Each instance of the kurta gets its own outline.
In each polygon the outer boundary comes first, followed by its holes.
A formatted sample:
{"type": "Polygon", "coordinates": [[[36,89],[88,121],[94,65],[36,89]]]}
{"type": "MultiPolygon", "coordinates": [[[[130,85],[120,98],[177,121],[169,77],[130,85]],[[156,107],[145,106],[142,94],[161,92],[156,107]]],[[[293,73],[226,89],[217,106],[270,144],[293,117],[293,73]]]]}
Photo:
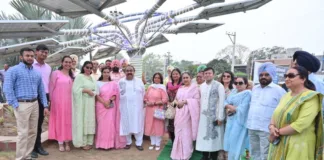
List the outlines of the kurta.
{"type": "Polygon", "coordinates": [[[210,85],[205,82],[200,86],[201,98],[200,105],[201,103],[199,125],[198,130],[198,134],[196,144],[196,150],[200,151],[209,152],[213,152],[223,150],[224,130],[224,124],[217,126],[213,124],[216,120],[224,122],[225,117],[224,106],[225,94],[225,90],[222,84],[216,81],[212,81],[210,85]]]}
{"type": "Polygon", "coordinates": [[[99,90],[98,96],[99,96],[105,101],[109,101],[113,96],[117,96],[116,97],[115,101],[113,101],[113,108],[111,108],[107,109],[103,104],[98,101],[96,103],[96,116],[97,122],[96,141],[95,139],[96,144],[96,148],[110,149],[111,148],[124,148],[126,145],[126,137],[124,136],[120,136],[120,118],[119,101],[120,101],[118,85],[116,82],[102,82],[98,81],[97,86],[99,90]]]}
{"type": "Polygon", "coordinates": [[[321,103],[323,96],[317,92],[308,90],[296,96],[291,96],[291,92],[289,92],[283,96],[278,106],[275,110],[272,117],[274,121],[275,126],[279,129],[289,125],[298,133],[292,135],[286,136],[280,136],[280,143],[277,145],[270,144],[269,151],[268,160],[322,160],[323,148],[323,127],[321,109],[321,103]]]}
{"type": "MultiPolygon", "coordinates": [[[[154,118],[154,113],[156,109],[163,109],[163,105],[157,105],[153,106],[147,106],[146,108],[145,121],[145,125],[144,134],[148,136],[163,136],[165,132],[164,120],[162,120],[154,118]]],[[[167,94],[164,90],[159,88],[149,87],[146,93],[144,98],[146,102],[159,102],[161,101],[166,104],[168,100],[167,94]]]]}
{"type": "Polygon", "coordinates": [[[145,112],[143,103],[145,91],[144,85],[141,79],[134,77],[133,80],[126,80],[126,78],[122,78],[119,82],[120,98],[121,124],[120,122],[120,134],[123,135],[136,134],[144,131],[144,112],[145,112]]]}
{"type": "Polygon", "coordinates": [[[115,81],[116,82],[117,82],[122,78],[124,77],[124,74],[120,72],[118,73],[111,72],[110,74],[111,80],[115,81]]]}
{"type": "Polygon", "coordinates": [[[73,89],[72,87],[73,95],[72,118],[72,131],[73,143],[75,147],[82,147],[88,145],[92,145],[86,143],[91,143],[92,136],[95,134],[95,100],[95,96],[91,96],[86,93],[82,93],[83,88],[84,89],[89,89],[96,93],[97,91],[96,83],[94,79],[90,76],[89,77],[84,75],[85,74],[81,74],[77,75],[73,84],[73,89]]]}
{"type": "Polygon", "coordinates": [[[56,140],[60,142],[73,140],[72,139],[72,88],[73,82],[69,75],[65,75],[59,70],[55,71],[51,74],[51,75],[49,87],[49,95],[51,103],[51,110],[49,119],[48,138],[56,140]]]}
{"type": "Polygon", "coordinates": [[[199,117],[199,104],[200,98],[199,89],[196,84],[192,84],[192,85],[188,87],[182,86],[178,91],[175,99],[179,102],[183,100],[188,103],[181,108],[176,108],[176,112],[174,124],[175,126],[175,138],[172,149],[171,156],[172,159],[181,160],[189,160],[193,152],[193,141],[196,140],[197,134],[198,125],[199,117]]]}
{"type": "Polygon", "coordinates": [[[240,156],[244,153],[245,149],[248,147],[246,143],[248,140],[248,128],[247,130],[246,125],[249,109],[249,105],[251,98],[251,91],[247,90],[237,93],[236,89],[235,88],[226,100],[224,104],[224,106],[228,105],[232,105],[236,107],[236,113],[231,116],[227,116],[227,120],[224,138],[224,150],[228,152],[228,159],[231,160],[240,160],[240,156]]]}

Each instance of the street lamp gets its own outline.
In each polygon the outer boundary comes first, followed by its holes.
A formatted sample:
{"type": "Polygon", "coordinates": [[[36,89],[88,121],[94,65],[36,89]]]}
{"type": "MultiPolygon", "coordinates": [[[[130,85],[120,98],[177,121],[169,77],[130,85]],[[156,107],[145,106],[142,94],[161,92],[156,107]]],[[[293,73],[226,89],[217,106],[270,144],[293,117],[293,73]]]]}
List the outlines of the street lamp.
{"type": "Polygon", "coordinates": [[[232,61],[231,70],[234,74],[235,59],[235,52],[236,38],[236,32],[230,33],[232,32],[226,32],[226,33],[229,37],[233,45],[233,46],[232,61]]]}

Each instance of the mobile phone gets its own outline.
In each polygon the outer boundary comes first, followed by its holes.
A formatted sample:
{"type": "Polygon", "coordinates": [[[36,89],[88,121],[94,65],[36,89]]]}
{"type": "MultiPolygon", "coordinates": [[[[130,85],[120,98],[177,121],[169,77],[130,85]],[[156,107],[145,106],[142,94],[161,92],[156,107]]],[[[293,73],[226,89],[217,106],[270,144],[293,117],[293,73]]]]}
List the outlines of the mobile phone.
{"type": "Polygon", "coordinates": [[[272,143],[274,145],[278,145],[280,142],[280,138],[279,137],[275,139],[272,143]]]}

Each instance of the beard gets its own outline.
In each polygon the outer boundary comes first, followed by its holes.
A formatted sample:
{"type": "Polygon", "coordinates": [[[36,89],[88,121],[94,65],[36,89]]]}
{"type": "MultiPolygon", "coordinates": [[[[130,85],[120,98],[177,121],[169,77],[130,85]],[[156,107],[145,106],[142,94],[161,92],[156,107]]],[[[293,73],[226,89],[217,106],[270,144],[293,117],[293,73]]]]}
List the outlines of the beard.
{"type": "Polygon", "coordinates": [[[269,85],[272,81],[272,79],[269,80],[264,78],[260,78],[259,81],[261,85],[265,86],[269,85]]]}
{"type": "Polygon", "coordinates": [[[116,73],[119,72],[119,68],[118,67],[114,67],[113,66],[112,71],[116,73]]]}
{"type": "Polygon", "coordinates": [[[30,63],[27,61],[23,60],[23,63],[26,65],[32,65],[34,63],[30,63]]]}

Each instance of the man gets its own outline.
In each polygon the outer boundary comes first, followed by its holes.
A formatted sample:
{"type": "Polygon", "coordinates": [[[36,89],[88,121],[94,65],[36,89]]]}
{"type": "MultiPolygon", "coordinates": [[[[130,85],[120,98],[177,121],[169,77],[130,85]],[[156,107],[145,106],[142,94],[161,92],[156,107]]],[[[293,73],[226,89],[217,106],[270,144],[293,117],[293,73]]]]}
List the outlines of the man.
{"type": "Polygon", "coordinates": [[[120,111],[121,115],[120,132],[121,135],[126,136],[127,142],[125,149],[130,149],[132,142],[132,135],[134,135],[136,140],[136,148],[141,151],[143,151],[142,143],[143,143],[144,118],[143,100],[145,92],[144,84],[141,79],[134,77],[135,69],[133,66],[127,66],[125,70],[126,72],[126,77],[121,79],[119,82],[120,96],[120,111]]]}
{"type": "Polygon", "coordinates": [[[270,123],[272,115],[275,109],[279,103],[281,98],[286,92],[283,88],[273,82],[271,78],[276,77],[276,67],[272,62],[267,62],[262,64],[258,70],[260,84],[255,86],[252,90],[252,95],[248,117],[247,123],[247,127],[249,130],[249,132],[251,155],[254,160],[266,160],[268,155],[269,142],[268,140],[269,134],[270,136],[268,127],[270,123]]]}
{"type": "Polygon", "coordinates": [[[216,160],[218,156],[219,151],[223,150],[224,132],[225,129],[224,126],[225,113],[224,110],[225,90],[222,84],[214,80],[214,69],[209,67],[204,70],[204,77],[206,81],[200,87],[201,96],[200,105],[201,103],[200,115],[197,138],[196,143],[196,150],[203,152],[203,156],[202,160],[207,160],[211,159],[216,160]]]}
{"type": "MultiPolygon", "coordinates": [[[[47,101],[49,101],[49,86],[51,70],[51,67],[47,64],[45,62],[49,52],[49,50],[47,46],[43,44],[41,44],[36,47],[36,51],[35,53],[36,57],[34,61],[33,66],[34,70],[39,72],[42,78],[42,80],[44,88],[46,95],[47,101]]],[[[37,158],[38,154],[43,155],[45,156],[49,154],[49,153],[45,151],[41,145],[41,140],[42,126],[44,119],[44,114],[43,116],[44,109],[43,105],[40,100],[40,97],[38,97],[39,109],[39,114],[38,125],[37,136],[34,148],[34,150],[32,153],[32,158],[37,158]]]]}
{"type": "MultiPolygon", "coordinates": [[[[316,73],[319,69],[321,65],[319,60],[316,57],[305,51],[296,51],[293,56],[293,67],[297,65],[302,66],[307,69],[308,73],[309,71],[309,75],[308,77],[311,82],[315,85],[316,91],[321,93],[324,94],[324,82],[315,75],[314,73],[316,73]]],[[[322,104],[322,109],[324,109],[324,100],[322,104]]],[[[324,110],[323,111],[324,113],[324,110]]]]}
{"type": "Polygon", "coordinates": [[[70,55],[70,56],[72,59],[72,70],[74,74],[74,76],[75,76],[80,73],[80,71],[77,67],[78,63],[78,56],[74,54],[70,55]]]}
{"type": "Polygon", "coordinates": [[[118,82],[119,80],[125,76],[123,72],[120,69],[120,64],[119,60],[115,59],[116,60],[113,60],[110,67],[112,71],[111,70],[110,76],[111,80],[118,82]]]}
{"type": "Polygon", "coordinates": [[[100,70],[99,72],[98,69],[99,63],[96,61],[92,61],[93,66],[92,71],[91,77],[94,77],[92,78],[96,80],[96,81],[100,78],[101,74],[100,70]]]}
{"type": "Polygon", "coordinates": [[[43,108],[45,106],[44,112],[40,115],[47,115],[49,114],[47,101],[41,74],[35,70],[33,66],[34,60],[34,51],[29,48],[23,48],[20,52],[20,58],[22,61],[17,65],[9,69],[6,75],[4,85],[4,91],[9,105],[14,108],[14,112],[17,122],[17,133],[18,131],[16,154],[16,160],[31,159],[30,155],[33,150],[37,134],[37,129],[39,113],[39,109],[38,96],[43,108]]]}
{"type": "Polygon", "coordinates": [[[201,65],[197,67],[197,73],[196,78],[192,79],[192,83],[195,83],[199,86],[205,82],[204,77],[204,70],[208,67],[205,65],[201,65]]]}
{"type": "Polygon", "coordinates": [[[2,83],[3,85],[5,74],[8,70],[9,69],[9,65],[8,64],[4,64],[4,69],[2,70],[0,70],[0,80],[2,83]]]}
{"type": "Polygon", "coordinates": [[[111,66],[112,60],[108,60],[110,59],[106,60],[105,65],[106,63],[106,67],[111,68],[111,66]]]}

